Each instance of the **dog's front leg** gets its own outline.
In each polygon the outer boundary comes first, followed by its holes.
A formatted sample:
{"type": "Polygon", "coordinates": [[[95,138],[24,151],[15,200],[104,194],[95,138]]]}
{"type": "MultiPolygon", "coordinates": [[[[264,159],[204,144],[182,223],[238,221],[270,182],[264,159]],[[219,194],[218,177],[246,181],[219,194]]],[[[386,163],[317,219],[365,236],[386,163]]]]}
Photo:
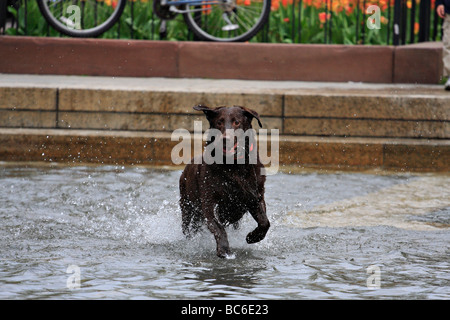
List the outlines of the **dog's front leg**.
{"type": "Polygon", "coordinates": [[[247,235],[246,240],[249,244],[255,243],[260,241],[264,239],[267,232],[270,227],[270,224],[266,214],[266,207],[264,199],[261,199],[257,205],[249,211],[254,219],[259,225],[251,232],[247,235]]]}
{"type": "Polygon", "coordinates": [[[214,211],[214,204],[208,201],[204,201],[202,204],[202,208],[206,221],[208,229],[212,232],[215,238],[217,246],[217,256],[224,258],[231,253],[230,252],[229,245],[226,232],[224,226],[215,218],[214,211]]]}

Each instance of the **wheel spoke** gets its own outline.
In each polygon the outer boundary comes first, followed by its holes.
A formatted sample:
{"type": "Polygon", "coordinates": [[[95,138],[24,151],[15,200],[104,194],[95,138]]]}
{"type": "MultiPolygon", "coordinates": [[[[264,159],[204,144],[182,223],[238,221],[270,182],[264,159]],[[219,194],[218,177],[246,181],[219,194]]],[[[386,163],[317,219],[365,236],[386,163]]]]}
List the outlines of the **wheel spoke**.
{"type": "Polygon", "coordinates": [[[74,36],[79,36],[98,35],[105,31],[119,18],[125,4],[126,0],[119,0],[115,1],[109,0],[38,0],[41,11],[46,19],[54,28],[63,33],[74,36]]]}
{"type": "MultiPolygon", "coordinates": [[[[202,12],[196,19],[192,19],[193,13],[185,14],[185,19],[191,29],[202,38],[207,40],[224,41],[233,41],[249,39],[252,36],[260,29],[267,19],[270,11],[270,0],[251,1],[237,0],[229,0],[217,5],[211,5],[210,10],[202,12]]],[[[188,10],[194,8],[188,5],[188,10]]]]}

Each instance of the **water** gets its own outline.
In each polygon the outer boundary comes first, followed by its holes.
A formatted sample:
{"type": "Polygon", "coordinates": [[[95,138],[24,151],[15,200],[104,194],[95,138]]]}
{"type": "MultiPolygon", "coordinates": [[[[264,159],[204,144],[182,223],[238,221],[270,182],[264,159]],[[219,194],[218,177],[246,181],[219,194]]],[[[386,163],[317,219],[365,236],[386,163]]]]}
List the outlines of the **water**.
{"type": "Polygon", "coordinates": [[[244,236],[255,227],[255,222],[246,214],[239,230],[228,228],[230,243],[235,256],[232,260],[216,258],[214,238],[206,229],[188,241],[182,236],[178,202],[178,179],[181,172],[135,167],[97,166],[76,167],[21,166],[2,163],[0,169],[0,299],[352,299],[450,299],[450,205],[449,176],[440,174],[408,174],[320,173],[280,174],[267,177],[266,198],[268,213],[272,226],[266,239],[255,245],[247,245],[244,236]]]}

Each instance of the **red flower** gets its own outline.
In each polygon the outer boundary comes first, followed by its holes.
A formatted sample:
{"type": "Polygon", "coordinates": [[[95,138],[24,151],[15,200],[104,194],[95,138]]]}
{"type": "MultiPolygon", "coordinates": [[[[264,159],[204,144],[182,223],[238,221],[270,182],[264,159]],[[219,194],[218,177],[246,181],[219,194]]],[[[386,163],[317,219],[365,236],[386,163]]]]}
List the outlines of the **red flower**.
{"type": "Polygon", "coordinates": [[[420,29],[420,26],[418,22],[415,22],[414,25],[414,34],[418,34],[420,29]]]}
{"type": "Polygon", "coordinates": [[[318,14],[319,18],[319,20],[322,24],[326,22],[329,18],[330,20],[331,15],[330,13],[326,14],[325,12],[322,12],[318,14]]]}

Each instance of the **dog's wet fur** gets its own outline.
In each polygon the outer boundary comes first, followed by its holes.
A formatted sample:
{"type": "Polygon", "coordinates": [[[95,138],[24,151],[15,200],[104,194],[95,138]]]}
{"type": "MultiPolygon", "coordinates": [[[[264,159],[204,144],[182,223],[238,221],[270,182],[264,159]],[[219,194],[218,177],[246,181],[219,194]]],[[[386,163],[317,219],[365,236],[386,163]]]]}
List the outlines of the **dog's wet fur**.
{"type": "MultiPolygon", "coordinates": [[[[198,231],[203,222],[213,234],[217,244],[217,255],[222,258],[228,257],[231,253],[225,227],[230,224],[236,226],[245,213],[249,212],[258,224],[256,228],[246,236],[246,240],[249,244],[261,241],[265,236],[270,226],[266,213],[266,206],[264,198],[265,175],[260,173],[264,167],[257,155],[255,164],[247,161],[243,164],[224,162],[220,164],[216,163],[208,164],[203,159],[201,163],[193,160],[185,168],[180,178],[180,204],[182,215],[182,229],[184,234],[189,236],[198,231]]],[[[194,107],[195,110],[204,112],[212,130],[217,128],[222,133],[224,157],[236,157],[238,147],[245,148],[245,155],[249,155],[249,149],[254,149],[250,142],[242,147],[231,142],[232,149],[226,147],[226,141],[231,138],[227,135],[227,129],[241,129],[245,132],[252,128],[252,121],[255,117],[261,127],[261,120],[257,112],[242,106],[210,108],[206,106],[199,105],[194,107]]]]}

